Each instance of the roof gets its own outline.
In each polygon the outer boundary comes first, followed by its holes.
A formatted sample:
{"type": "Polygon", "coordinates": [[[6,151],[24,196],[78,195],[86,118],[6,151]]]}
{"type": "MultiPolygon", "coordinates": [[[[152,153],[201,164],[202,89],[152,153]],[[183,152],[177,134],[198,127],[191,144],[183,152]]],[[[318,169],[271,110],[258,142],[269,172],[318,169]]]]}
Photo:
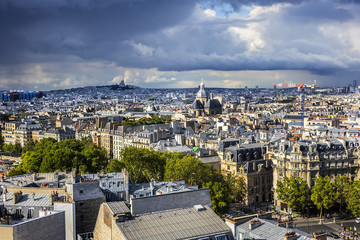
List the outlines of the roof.
{"type": "Polygon", "coordinates": [[[202,109],[203,109],[203,107],[202,103],[198,100],[194,100],[193,104],[191,105],[191,109],[197,109],[195,110],[202,109]]]}
{"type": "MultiPolygon", "coordinates": [[[[289,230],[285,228],[277,226],[274,221],[261,219],[261,225],[249,231],[249,224],[252,219],[250,220],[237,226],[236,228],[242,233],[249,232],[249,236],[258,239],[275,240],[284,239],[284,237],[285,233],[289,232],[289,230]]],[[[298,236],[297,240],[308,240],[312,239],[312,236],[308,234],[297,229],[291,229],[291,231],[295,231],[298,236]]]]}
{"type": "Polygon", "coordinates": [[[159,239],[184,239],[205,236],[223,233],[230,233],[230,229],[216,214],[210,207],[206,206],[204,211],[198,211],[193,208],[179,209],[140,215],[131,220],[117,223],[117,225],[127,240],[138,239],[150,239],[154,240],[159,239]]]}
{"type": "Polygon", "coordinates": [[[221,104],[220,103],[217,99],[209,99],[206,103],[204,107],[204,108],[208,109],[212,109],[221,108],[221,104]]]}
{"type": "Polygon", "coordinates": [[[204,88],[205,86],[203,82],[201,83],[200,84],[200,88],[196,95],[197,98],[206,98],[207,96],[206,92],[204,88]]]}
{"type": "MultiPolygon", "coordinates": [[[[34,200],[32,194],[33,193],[22,193],[22,196],[20,200],[15,204],[13,204],[13,193],[9,191],[6,195],[6,202],[4,202],[4,205],[7,206],[15,205],[18,206],[38,206],[42,207],[51,206],[50,203],[50,197],[51,193],[35,193],[34,198],[34,200]]],[[[59,198],[63,200],[64,200],[65,196],[64,194],[58,194],[59,198]]]]}
{"type": "Polygon", "coordinates": [[[91,199],[95,199],[100,198],[105,199],[104,195],[99,185],[98,181],[94,181],[92,182],[88,182],[74,183],[71,185],[68,185],[68,189],[72,185],[72,190],[71,188],[69,189],[72,195],[74,201],[83,201],[91,199]]]}
{"type": "Polygon", "coordinates": [[[119,214],[126,213],[130,213],[130,210],[124,201],[119,201],[115,202],[109,202],[105,203],[109,208],[114,215],[119,214]]]}
{"type": "Polygon", "coordinates": [[[203,157],[199,157],[200,160],[204,163],[212,163],[221,162],[221,160],[219,156],[207,156],[203,157]]]}

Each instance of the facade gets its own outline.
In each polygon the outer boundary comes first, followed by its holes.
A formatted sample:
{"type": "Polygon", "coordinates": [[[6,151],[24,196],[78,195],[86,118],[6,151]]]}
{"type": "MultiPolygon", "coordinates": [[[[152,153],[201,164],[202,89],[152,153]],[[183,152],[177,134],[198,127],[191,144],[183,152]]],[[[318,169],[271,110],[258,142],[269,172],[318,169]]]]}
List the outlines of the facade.
{"type": "Polygon", "coordinates": [[[63,128],[59,128],[51,129],[47,130],[44,134],[44,138],[53,138],[58,141],[68,140],[75,139],[75,130],[64,126],[63,128]]]}
{"type": "Polygon", "coordinates": [[[33,131],[39,130],[43,129],[42,128],[41,124],[34,122],[30,121],[26,121],[22,123],[21,123],[15,131],[15,142],[19,142],[23,148],[25,146],[27,142],[33,139],[32,135],[33,131]]]}
{"type": "MultiPolygon", "coordinates": [[[[321,141],[312,140],[306,141],[288,141],[284,140],[277,145],[270,147],[268,153],[272,160],[274,169],[273,178],[273,184],[276,189],[276,181],[282,181],[284,177],[289,177],[302,178],[307,181],[309,188],[313,187],[317,178],[327,176],[331,179],[335,178],[337,176],[346,176],[353,180],[358,180],[359,169],[358,148],[350,142],[335,139],[329,140],[324,139],[321,141]]],[[[276,198],[276,193],[275,195],[275,205],[279,206],[282,204],[276,198]]],[[[283,209],[287,206],[283,205],[283,209]]]]}
{"type": "Polygon", "coordinates": [[[21,123],[20,122],[12,121],[10,122],[5,122],[4,127],[3,131],[2,129],[2,133],[4,140],[4,142],[7,144],[15,144],[16,142],[15,132],[18,127],[21,123]]]}
{"type": "Polygon", "coordinates": [[[273,200],[272,187],[273,182],[272,177],[273,172],[270,160],[264,159],[266,151],[266,144],[261,143],[247,144],[243,144],[239,146],[232,146],[231,143],[235,141],[226,141],[221,144],[225,144],[230,145],[224,151],[224,158],[221,162],[221,170],[225,172],[229,172],[244,179],[247,189],[247,193],[244,202],[249,205],[256,205],[263,202],[270,202],[273,200]]]}

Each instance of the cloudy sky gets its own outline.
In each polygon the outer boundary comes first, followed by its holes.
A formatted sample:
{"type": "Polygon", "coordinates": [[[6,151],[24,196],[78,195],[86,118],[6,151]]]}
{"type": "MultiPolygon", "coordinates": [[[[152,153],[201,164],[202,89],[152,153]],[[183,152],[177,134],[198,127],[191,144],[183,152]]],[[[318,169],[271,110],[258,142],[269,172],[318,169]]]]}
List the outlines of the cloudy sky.
{"type": "Polygon", "coordinates": [[[197,87],[203,78],[207,87],[271,87],[272,82],[312,83],[315,79],[319,86],[346,86],[355,79],[360,80],[360,1],[352,0],[180,0],[4,0],[0,0],[0,89],[46,90],[117,83],[124,78],[127,83],[144,87],[197,87]]]}

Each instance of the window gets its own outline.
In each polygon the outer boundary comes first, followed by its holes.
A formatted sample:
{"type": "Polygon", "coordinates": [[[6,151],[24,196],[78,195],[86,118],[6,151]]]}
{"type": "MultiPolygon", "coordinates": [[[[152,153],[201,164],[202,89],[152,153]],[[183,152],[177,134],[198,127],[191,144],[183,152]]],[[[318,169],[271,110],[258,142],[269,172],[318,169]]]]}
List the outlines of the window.
{"type": "Polygon", "coordinates": [[[219,240],[228,240],[227,236],[225,235],[219,235],[214,237],[216,238],[214,239],[219,240]]]}
{"type": "Polygon", "coordinates": [[[106,209],[105,211],[105,215],[108,219],[110,216],[110,215],[108,211],[106,209]]]}
{"type": "Polygon", "coordinates": [[[34,209],[35,208],[30,208],[28,209],[27,218],[29,219],[33,217],[34,209]]]}
{"type": "Polygon", "coordinates": [[[79,193],[83,193],[83,190],[79,190],[79,193]]]}

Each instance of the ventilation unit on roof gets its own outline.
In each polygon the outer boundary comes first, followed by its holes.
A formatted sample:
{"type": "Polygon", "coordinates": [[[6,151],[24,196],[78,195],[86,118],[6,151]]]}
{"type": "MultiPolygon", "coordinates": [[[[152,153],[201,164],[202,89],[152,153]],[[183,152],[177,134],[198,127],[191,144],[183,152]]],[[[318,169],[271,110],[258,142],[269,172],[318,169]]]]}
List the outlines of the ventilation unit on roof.
{"type": "Polygon", "coordinates": [[[204,206],[200,205],[194,205],[194,209],[197,211],[202,211],[206,210],[204,206]]]}

